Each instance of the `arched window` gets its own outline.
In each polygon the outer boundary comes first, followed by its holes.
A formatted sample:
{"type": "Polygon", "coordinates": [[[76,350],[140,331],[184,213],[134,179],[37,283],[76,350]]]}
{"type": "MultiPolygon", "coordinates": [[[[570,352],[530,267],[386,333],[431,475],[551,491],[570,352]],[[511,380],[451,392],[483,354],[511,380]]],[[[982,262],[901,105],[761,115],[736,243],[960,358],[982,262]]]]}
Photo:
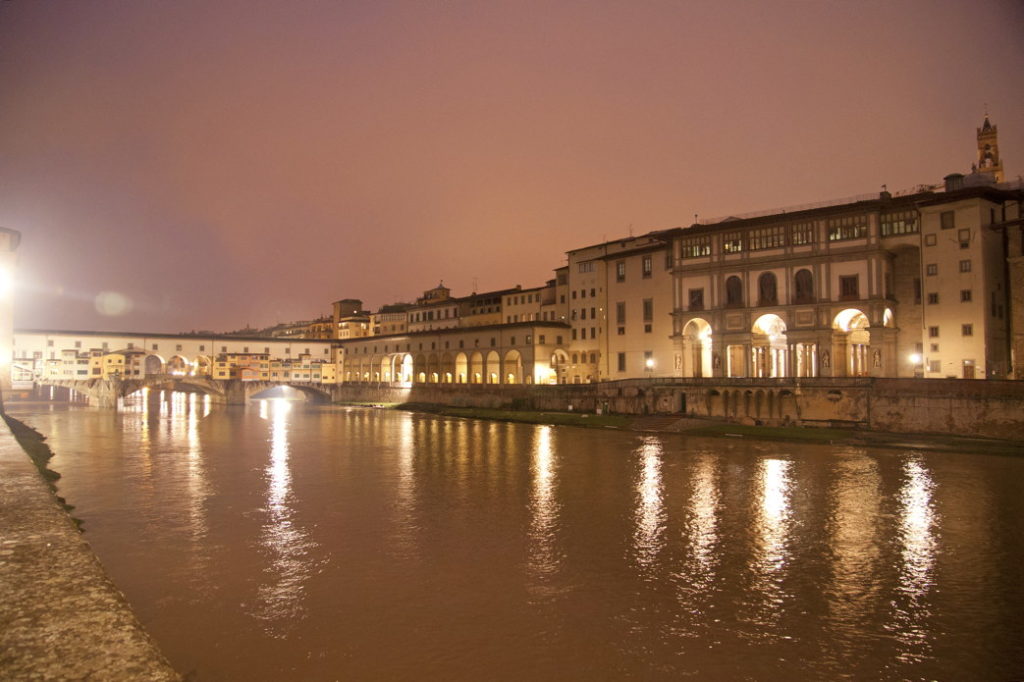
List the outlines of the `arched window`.
{"type": "Polygon", "coordinates": [[[743,305],[743,287],[742,282],[738,276],[730,276],[726,281],[726,306],[738,307],[743,305]]]}
{"type": "Polygon", "coordinates": [[[776,276],[770,272],[766,272],[761,274],[758,281],[759,305],[763,306],[768,305],[777,305],[778,301],[776,276]]]}
{"type": "Polygon", "coordinates": [[[794,302],[799,303],[809,303],[814,302],[814,295],[813,276],[809,269],[800,269],[795,276],[795,291],[794,302]]]}
{"type": "Polygon", "coordinates": [[[573,364],[578,364],[578,354],[573,352],[572,359],[573,364]]]}
{"type": "Polygon", "coordinates": [[[596,353],[591,352],[589,356],[589,360],[591,364],[596,364],[597,360],[597,358],[596,353]]]}

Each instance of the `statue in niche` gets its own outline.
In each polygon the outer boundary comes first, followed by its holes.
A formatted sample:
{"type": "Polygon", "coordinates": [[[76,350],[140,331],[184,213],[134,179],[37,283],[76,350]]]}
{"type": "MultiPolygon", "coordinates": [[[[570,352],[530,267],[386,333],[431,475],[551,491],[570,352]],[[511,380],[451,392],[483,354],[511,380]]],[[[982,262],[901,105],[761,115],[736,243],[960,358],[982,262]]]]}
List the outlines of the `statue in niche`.
{"type": "Polygon", "coordinates": [[[822,353],[821,358],[822,368],[830,368],[830,354],[828,350],[824,350],[822,353]]]}
{"type": "Polygon", "coordinates": [[[881,367],[881,353],[879,349],[875,349],[873,352],[873,365],[876,369],[881,367]]]}
{"type": "Polygon", "coordinates": [[[713,368],[718,369],[721,367],[721,358],[719,353],[713,353],[712,358],[712,364],[713,368]]]}

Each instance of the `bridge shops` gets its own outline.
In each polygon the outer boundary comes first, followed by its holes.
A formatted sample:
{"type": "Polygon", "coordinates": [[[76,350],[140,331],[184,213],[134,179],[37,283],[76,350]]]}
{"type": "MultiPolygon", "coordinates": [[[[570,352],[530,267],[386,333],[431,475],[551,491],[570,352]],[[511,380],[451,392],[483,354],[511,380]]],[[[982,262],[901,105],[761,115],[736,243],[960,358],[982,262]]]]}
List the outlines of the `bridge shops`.
{"type": "Polygon", "coordinates": [[[79,380],[119,376],[132,378],[150,375],[210,376],[215,373],[215,363],[229,361],[231,357],[260,355],[309,367],[314,363],[334,363],[334,342],[330,340],[269,338],[241,336],[197,335],[45,330],[15,330],[13,340],[13,357],[12,378],[16,385],[41,378],[79,380]]]}
{"type": "Polygon", "coordinates": [[[15,331],[13,375],[15,387],[28,388],[33,382],[82,381],[105,379],[141,380],[150,377],[201,377],[229,381],[338,384],[342,383],[411,385],[416,384],[546,384],[571,383],[580,375],[567,348],[570,328],[563,323],[550,321],[503,324],[341,340],[287,339],[229,336],[206,336],[31,330],[15,331]]]}
{"type": "Polygon", "coordinates": [[[339,342],[336,356],[341,370],[338,383],[361,383],[410,385],[417,384],[550,384],[567,383],[572,369],[568,349],[570,327],[563,323],[550,321],[513,323],[354,339],[339,342]]]}

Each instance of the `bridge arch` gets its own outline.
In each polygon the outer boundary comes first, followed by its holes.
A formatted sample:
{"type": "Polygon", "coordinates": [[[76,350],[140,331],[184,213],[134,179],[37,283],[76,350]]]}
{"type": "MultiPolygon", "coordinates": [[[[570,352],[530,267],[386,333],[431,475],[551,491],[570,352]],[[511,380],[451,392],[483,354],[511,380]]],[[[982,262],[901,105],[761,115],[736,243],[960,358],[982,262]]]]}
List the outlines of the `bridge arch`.
{"type": "Polygon", "coordinates": [[[522,356],[518,350],[513,349],[506,352],[502,364],[502,383],[509,384],[519,384],[523,382],[523,369],[522,356]]]}
{"type": "Polygon", "coordinates": [[[327,403],[331,401],[332,397],[329,391],[321,388],[300,382],[246,382],[246,401],[265,399],[271,397],[264,395],[278,388],[285,387],[293,389],[303,394],[308,402],[317,403],[327,403]]]}
{"type": "Polygon", "coordinates": [[[163,374],[165,365],[164,359],[159,354],[151,353],[147,354],[143,362],[143,372],[145,375],[158,374],[163,374]]]}
{"type": "Polygon", "coordinates": [[[188,374],[192,364],[182,354],[176,354],[169,359],[166,364],[166,373],[174,375],[184,375],[188,374]]]}
{"type": "Polygon", "coordinates": [[[474,351],[470,360],[470,383],[483,383],[484,371],[484,364],[483,355],[478,351],[474,351]]]}

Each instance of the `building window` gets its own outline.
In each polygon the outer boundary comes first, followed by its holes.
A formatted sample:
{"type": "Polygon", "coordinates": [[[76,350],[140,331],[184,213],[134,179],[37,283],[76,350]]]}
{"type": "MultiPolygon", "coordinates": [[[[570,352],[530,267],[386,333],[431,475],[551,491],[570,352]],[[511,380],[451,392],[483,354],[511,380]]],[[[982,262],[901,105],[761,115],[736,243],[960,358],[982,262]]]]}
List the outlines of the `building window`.
{"type": "Polygon", "coordinates": [[[626,354],[623,352],[619,352],[617,355],[617,366],[619,372],[626,372],[626,354]]]}
{"type": "Polygon", "coordinates": [[[181,344],[177,344],[176,347],[176,351],[180,351],[182,350],[182,346],[181,344]]]}
{"type": "Polygon", "coordinates": [[[153,345],[152,343],[152,349],[153,351],[157,351],[158,349],[158,344],[154,343],[153,345]]]}
{"type": "Polygon", "coordinates": [[[594,271],[594,261],[590,261],[586,262],[578,263],[578,273],[589,273],[594,271]]]}
{"type": "MultiPolygon", "coordinates": [[[[54,346],[54,342],[52,339],[48,339],[47,342],[47,347],[52,347],[54,346]]],[[[129,348],[131,348],[133,344],[129,343],[129,348]]]]}
{"type": "Polygon", "coordinates": [[[699,288],[697,289],[690,289],[688,293],[689,299],[689,310],[699,311],[704,309],[704,288],[699,288]]]}
{"type": "Polygon", "coordinates": [[[743,305],[743,287],[742,282],[738,276],[730,276],[726,281],[726,305],[732,307],[738,307],[743,305]]]}
{"type": "Polygon", "coordinates": [[[961,302],[972,302],[972,289],[960,290],[960,298],[961,302]]]}
{"type": "Polygon", "coordinates": [[[585,308],[581,308],[580,311],[580,319],[582,320],[586,320],[587,318],[587,309],[585,308]]]}
{"type": "Polygon", "coordinates": [[[928,293],[928,304],[933,305],[939,303],[939,294],[935,292],[928,293]]]}
{"type": "MultiPolygon", "coordinates": [[[[577,293],[574,289],[571,293],[573,299],[575,300],[577,297],[577,293]]],[[[563,302],[564,304],[564,301],[563,302]]]]}
{"type": "Polygon", "coordinates": [[[881,214],[881,232],[882,236],[918,233],[918,216],[915,210],[881,214]]]}
{"type": "Polygon", "coordinates": [[[960,242],[961,248],[968,248],[970,241],[970,229],[962,229],[958,231],[958,241],[960,242]]]}
{"type": "Polygon", "coordinates": [[[642,304],[643,308],[643,322],[653,322],[653,299],[648,298],[643,300],[642,304]]]}
{"type": "Polygon", "coordinates": [[[969,259],[959,261],[959,272],[964,273],[971,272],[971,260],[969,259]]]}
{"type": "Polygon", "coordinates": [[[926,265],[926,276],[937,276],[937,264],[932,263],[926,265]]]}
{"type": "Polygon", "coordinates": [[[815,240],[814,237],[814,223],[808,222],[795,224],[790,226],[790,243],[795,246],[813,244],[815,240]]]}
{"type": "Polygon", "coordinates": [[[726,233],[722,237],[722,251],[725,253],[739,253],[743,251],[743,233],[741,232],[726,233]]]}
{"type": "Polygon", "coordinates": [[[928,371],[932,373],[937,373],[941,372],[941,362],[938,360],[930,360],[928,367],[928,371]]]}
{"type": "Polygon", "coordinates": [[[867,215],[858,215],[833,218],[828,220],[828,241],[839,241],[862,238],[867,234],[867,215]]]}
{"type": "Polygon", "coordinates": [[[955,215],[954,211],[945,211],[940,214],[940,223],[941,229],[953,229],[955,226],[955,215]]]}
{"type": "Polygon", "coordinates": [[[973,336],[973,325],[968,323],[969,324],[962,324],[962,336],[973,336]]]}
{"type": "Polygon", "coordinates": [[[928,333],[930,338],[939,338],[939,326],[930,326],[928,329],[928,333]]]}
{"type": "Polygon", "coordinates": [[[758,283],[759,305],[775,305],[778,303],[777,290],[777,282],[775,274],[770,272],[766,272],[759,275],[758,283]]]}
{"type": "Polygon", "coordinates": [[[576,330],[575,328],[571,330],[571,339],[576,341],[577,337],[577,328],[576,330]]]}
{"type": "Polygon", "coordinates": [[[924,242],[926,246],[935,246],[937,242],[937,238],[935,234],[926,234],[925,237],[924,242]]]}
{"type": "Polygon", "coordinates": [[[626,302],[616,302],[616,323],[619,325],[624,325],[626,321],[626,302]]]}
{"type": "Polygon", "coordinates": [[[802,269],[795,274],[795,303],[814,303],[813,276],[810,270],[802,269]]]}
{"type": "Polygon", "coordinates": [[[859,275],[839,276],[840,300],[855,300],[859,299],[859,275]]]}
{"type": "Polygon", "coordinates": [[[652,256],[648,255],[642,257],[642,278],[650,278],[652,275],[652,256]]]}
{"type": "Polygon", "coordinates": [[[680,258],[684,259],[702,257],[710,255],[710,237],[704,236],[702,237],[693,237],[681,240],[680,258]]]}
{"type": "Polygon", "coordinates": [[[626,275],[626,265],[624,261],[620,261],[616,263],[616,279],[619,283],[625,281],[626,275]]]}
{"type": "Polygon", "coordinates": [[[751,230],[748,235],[749,245],[751,251],[776,248],[781,248],[785,246],[785,238],[786,228],[783,226],[775,226],[751,230]]]}

